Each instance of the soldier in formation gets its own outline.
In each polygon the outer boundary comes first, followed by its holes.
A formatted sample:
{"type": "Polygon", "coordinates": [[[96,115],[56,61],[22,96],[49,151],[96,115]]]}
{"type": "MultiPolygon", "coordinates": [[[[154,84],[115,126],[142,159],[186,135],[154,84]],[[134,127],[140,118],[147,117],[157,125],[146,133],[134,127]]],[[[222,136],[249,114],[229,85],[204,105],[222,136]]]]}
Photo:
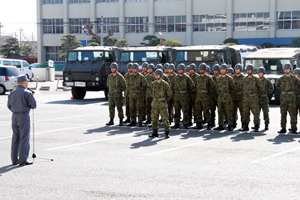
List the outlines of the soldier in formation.
{"type": "Polygon", "coordinates": [[[152,99],[151,84],[154,80],[155,82],[155,77],[154,72],[155,68],[154,64],[149,64],[148,67],[148,73],[145,77],[149,86],[147,89],[146,94],[146,107],[145,105],[146,110],[147,122],[146,120],[145,124],[151,124],[152,119],[151,114],[151,105],[153,98],[152,99]]]}
{"type": "MultiPolygon", "coordinates": [[[[190,94],[190,103],[189,114],[191,118],[194,116],[194,122],[196,122],[195,109],[195,104],[197,93],[196,85],[197,79],[199,76],[198,72],[197,74],[196,72],[196,68],[197,68],[195,64],[193,63],[188,66],[190,66],[189,75],[192,80],[193,81],[195,85],[195,89],[192,90],[190,94]]],[[[190,120],[189,124],[191,127],[192,123],[191,120],[190,120]]]]}
{"type": "Polygon", "coordinates": [[[234,69],[230,67],[230,69],[229,67],[227,73],[229,76],[233,76],[234,74],[234,69]]]}
{"type": "MultiPolygon", "coordinates": [[[[300,87],[298,86],[297,85],[295,89],[296,101],[296,107],[297,113],[299,113],[300,115],[300,87]]],[[[300,68],[296,68],[293,73],[299,80],[300,78],[300,68]]]]}
{"type": "Polygon", "coordinates": [[[245,76],[242,74],[242,70],[243,68],[241,64],[239,63],[235,65],[235,74],[232,76],[234,80],[235,86],[235,91],[234,91],[232,96],[233,102],[233,126],[235,129],[237,125],[238,115],[238,109],[241,117],[242,128],[243,126],[243,104],[242,106],[243,98],[243,80],[245,76]]]}
{"type": "MultiPolygon", "coordinates": [[[[163,75],[162,79],[168,83],[169,85],[170,83],[168,77],[166,74],[163,74],[163,75]]],[[[156,70],[159,69],[163,70],[163,66],[161,64],[157,64],[156,66],[156,70]]]]}
{"type": "Polygon", "coordinates": [[[163,65],[164,73],[167,77],[169,74],[169,70],[168,69],[169,63],[166,63],[163,65]]]}
{"type": "MultiPolygon", "coordinates": [[[[174,94],[172,94],[172,96],[168,102],[168,107],[169,119],[170,123],[173,122],[174,114],[174,108],[173,110],[174,106],[173,107],[174,103],[174,94]]],[[[168,77],[171,86],[172,82],[177,75],[177,73],[175,71],[175,65],[171,63],[171,64],[168,65],[169,74],[168,77]]]]}
{"type": "Polygon", "coordinates": [[[133,63],[129,63],[128,62],[127,67],[128,72],[124,74],[124,76],[126,83],[125,98],[125,106],[126,114],[125,112],[127,119],[123,122],[127,123],[130,123],[130,115],[129,100],[129,90],[127,84],[129,80],[129,77],[132,73],[132,68],[131,70],[133,63]]]}
{"type": "MultiPolygon", "coordinates": [[[[216,114],[215,114],[217,106],[217,104],[218,94],[216,88],[214,91],[211,91],[210,96],[210,109],[211,119],[211,123],[212,127],[215,127],[216,114]]],[[[221,75],[219,75],[220,71],[220,65],[216,64],[215,66],[214,64],[212,71],[213,69],[214,76],[213,74],[212,78],[214,82],[215,83],[216,83],[216,79],[221,75]]]]}

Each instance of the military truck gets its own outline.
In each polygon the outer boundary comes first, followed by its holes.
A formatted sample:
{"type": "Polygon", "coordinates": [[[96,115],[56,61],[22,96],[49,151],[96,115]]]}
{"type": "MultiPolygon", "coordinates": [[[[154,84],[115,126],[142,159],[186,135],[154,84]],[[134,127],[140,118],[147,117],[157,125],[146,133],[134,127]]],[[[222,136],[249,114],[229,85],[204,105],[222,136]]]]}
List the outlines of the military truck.
{"type": "Polygon", "coordinates": [[[274,95],[275,99],[275,103],[279,105],[280,103],[280,96],[281,92],[275,86],[276,81],[283,75],[285,74],[283,68],[286,63],[290,63],[293,65],[293,69],[299,67],[300,65],[299,59],[300,53],[300,48],[270,48],[266,49],[261,49],[248,55],[245,59],[244,67],[245,67],[250,64],[253,64],[256,73],[257,69],[262,66],[265,67],[267,74],[264,76],[267,78],[274,84],[275,89],[273,94],[269,96],[270,100],[274,95]]]}
{"type": "Polygon", "coordinates": [[[110,66],[111,62],[119,62],[119,55],[118,48],[114,47],[94,46],[88,47],[80,47],[69,51],[68,55],[63,72],[63,85],[65,86],[72,87],[72,94],[74,98],[79,99],[83,99],[85,96],[87,91],[104,91],[107,99],[108,89],[106,83],[107,76],[111,73],[110,66]]]}

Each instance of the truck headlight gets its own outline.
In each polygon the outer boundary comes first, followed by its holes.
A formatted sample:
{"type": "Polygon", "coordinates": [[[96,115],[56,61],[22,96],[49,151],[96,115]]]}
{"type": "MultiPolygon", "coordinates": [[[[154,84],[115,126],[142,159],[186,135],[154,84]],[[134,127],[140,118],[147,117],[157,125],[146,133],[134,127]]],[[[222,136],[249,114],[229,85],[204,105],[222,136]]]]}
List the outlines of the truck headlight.
{"type": "Polygon", "coordinates": [[[99,77],[96,77],[95,80],[98,81],[99,81],[99,77]]]}
{"type": "Polygon", "coordinates": [[[68,81],[69,79],[69,77],[65,77],[65,81],[68,81]]]}
{"type": "Polygon", "coordinates": [[[272,79],[270,80],[273,85],[275,82],[275,81],[276,80],[272,79]]]}

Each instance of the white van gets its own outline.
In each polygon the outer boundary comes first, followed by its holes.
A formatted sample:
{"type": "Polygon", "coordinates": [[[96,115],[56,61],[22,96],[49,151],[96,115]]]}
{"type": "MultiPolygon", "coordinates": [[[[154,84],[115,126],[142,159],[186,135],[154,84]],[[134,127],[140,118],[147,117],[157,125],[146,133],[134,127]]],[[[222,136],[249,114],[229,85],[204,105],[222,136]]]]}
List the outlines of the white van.
{"type": "Polygon", "coordinates": [[[23,60],[15,59],[0,59],[0,65],[11,66],[16,66],[19,73],[19,74],[23,74],[27,75],[27,77],[30,81],[34,76],[34,75],[30,66],[27,61],[23,60]]]}

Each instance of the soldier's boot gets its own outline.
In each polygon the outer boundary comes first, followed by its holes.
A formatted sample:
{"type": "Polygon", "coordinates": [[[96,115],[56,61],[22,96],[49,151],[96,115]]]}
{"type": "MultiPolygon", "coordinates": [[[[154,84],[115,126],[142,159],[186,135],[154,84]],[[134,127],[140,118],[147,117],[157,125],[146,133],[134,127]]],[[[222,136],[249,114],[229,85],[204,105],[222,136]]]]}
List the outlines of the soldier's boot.
{"type": "Polygon", "coordinates": [[[131,121],[131,123],[126,126],[136,126],[136,121],[131,121]]]}
{"type": "Polygon", "coordinates": [[[191,126],[193,125],[192,121],[191,119],[188,125],[191,126]]]}
{"type": "Polygon", "coordinates": [[[211,122],[211,126],[213,127],[217,126],[216,125],[214,120],[212,124],[211,122]]]}
{"type": "Polygon", "coordinates": [[[113,118],[110,118],[110,120],[107,124],[106,122],[106,125],[114,125],[113,118]]]}
{"type": "Polygon", "coordinates": [[[170,128],[180,128],[180,125],[179,124],[175,124],[175,125],[170,128]]]}
{"type": "Polygon", "coordinates": [[[255,132],[259,132],[259,125],[255,125],[254,128],[255,132]]]}
{"type": "Polygon", "coordinates": [[[150,137],[158,137],[158,130],[157,129],[153,129],[153,133],[148,136],[150,137]]]}
{"type": "Polygon", "coordinates": [[[146,120],[146,116],[143,116],[143,119],[141,120],[145,121],[146,120]]]}
{"type": "Polygon", "coordinates": [[[286,133],[286,128],[284,127],[279,131],[277,132],[279,133],[286,133]]]}
{"type": "Polygon", "coordinates": [[[125,121],[123,122],[126,123],[130,123],[130,117],[127,117],[125,121]]]}
{"type": "Polygon", "coordinates": [[[207,130],[211,130],[212,128],[211,124],[209,123],[208,122],[207,129],[207,130]]]}
{"type": "Polygon", "coordinates": [[[249,127],[248,123],[244,123],[244,125],[242,129],[240,130],[243,131],[249,131],[249,127]]]}
{"type": "Polygon", "coordinates": [[[120,118],[119,125],[119,126],[123,126],[124,125],[123,122],[123,118],[120,118]]]}
{"type": "Polygon", "coordinates": [[[184,124],[183,127],[184,125],[184,129],[189,129],[188,124],[184,124]]]}
{"type": "Polygon", "coordinates": [[[142,122],[138,122],[138,127],[143,127],[142,122]]]}
{"type": "Polygon", "coordinates": [[[233,128],[236,128],[237,124],[237,122],[234,122],[233,124],[233,128]]]}
{"type": "Polygon", "coordinates": [[[198,122],[197,122],[195,127],[192,129],[202,129],[203,127],[202,128],[202,123],[198,122]]]}
{"type": "Polygon", "coordinates": [[[212,129],[215,130],[224,130],[224,126],[222,125],[217,126],[219,127],[212,129]]]}
{"type": "Polygon", "coordinates": [[[269,125],[267,124],[265,124],[265,130],[269,130],[269,125]]]}
{"type": "Polygon", "coordinates": [[[291,133],[293,134],[297,134],[297,130],[295,129],[291,129],[291,133]]]}
{"type": "Polygon", "coordinates": [[[165,138],[169,138],[169,131],[165,131],[165,138]]]}
{"type": "Polygon", "coordinates": [[[233,125],[229,125],[227,129],[229,130],[227,131],[233,131],[233,125]]]}
{"type": "Polygon", "coordinates": [[[240,125],[242,125],[240,129],[239,130],[239,131],[243,130],[243,129],[245,125],[245,123],[243,121],[242,124],[240,125]]]}

